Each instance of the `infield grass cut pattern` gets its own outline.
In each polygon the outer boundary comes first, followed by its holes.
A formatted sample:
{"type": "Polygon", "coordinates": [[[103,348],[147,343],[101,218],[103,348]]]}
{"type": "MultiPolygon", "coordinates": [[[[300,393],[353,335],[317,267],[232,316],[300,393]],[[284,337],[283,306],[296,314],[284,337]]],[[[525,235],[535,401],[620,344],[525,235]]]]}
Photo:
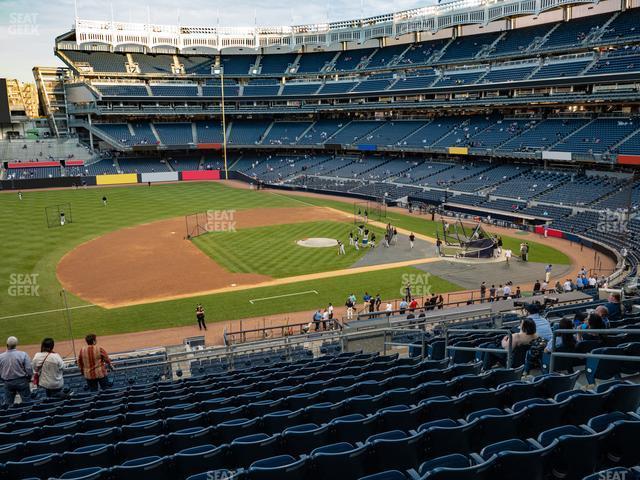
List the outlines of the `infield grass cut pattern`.
{"type": "MultiPolygon", "coordinates": [[[[284,278],[293,276],[348,268],[365,255],[369,248],[362,247],[356,251],[354,247],[349,245],[349,232],[354,229],[353,224],[344,222],[320,221],[318,222],[300,223],[239,229],[234,232],[211,232],[193,239],[194,243],[206,254],[230,272],[241,273],[257,273],[278,278],[284,278]],[[321,237],[341,240],[345,245],[345,255],[337,255],[338,247],[320,248],[311,248],[297,245],[295,241],[313,237],[321,237]]],[[[368,227],[376,234],[378,245],[384,233],[380,228],[368,227]]]]}
{"type": "MultiPolygon", "coordinates": [[[[438,221],[431,221],[427,215],[407,215],[394,212],[388,212],[387,217],[380,220],[381,222],[391,223],[395,226],[431,237],[435,239],[437,233],[442,237],[442,224],[438,221]]],[[[571,261],[567,255],[552,247],[539,242],[529,241],[530,249],[529,262],[550,263],[556,265],[569,265],[571,261]]],[[[308,205],[331,207],[349,213],[353,213],[353,204],[340,201],[314,197],[307,197],[301,198],[295,195],[278,194],[278,196],[289,198],[308,205]]],[[[519,255],[521,239],[503,235],[503,248],[511,249],[515,255],[519,255]]]]}

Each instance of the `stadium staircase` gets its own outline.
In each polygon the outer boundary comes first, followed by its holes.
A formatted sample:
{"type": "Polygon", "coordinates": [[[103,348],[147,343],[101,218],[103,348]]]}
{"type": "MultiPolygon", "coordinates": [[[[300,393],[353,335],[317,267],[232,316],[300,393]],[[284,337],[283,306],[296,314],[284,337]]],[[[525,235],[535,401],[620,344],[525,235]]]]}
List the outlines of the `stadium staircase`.
{"type": "Polygon", "coordinates": [[[160,136],[153,122],[149,122],[149,125],[152,132],[157,142],[157,145],[162,145],[161,137],[160,136]]]}
{"type": "Polygon", "coordinates": [[[636,136],[640,134],[640,128],[634,131],[628,135],[620,141],[614,145],[610,147],[609,152],[614,151],[615,151],[623,144],[636,136]]]}
{"type": "Polygon", "coordinates": [[[609,26],[613,21],[620,16],[621,12],[617,11],[612,15],[609,18],[598,30],[594,32],[585,39],[585,41],[595,41],[600,40],[602,36],[607,30],[609,26]]]}
{"type": "Polygon", "coordinates": [[[594,122],[593,118],[592,120],[586,123],[568,135],[557,141],[553,144],[546,148],[547,151],[551,151],[556,146],[573,136],[578,134],[581,131],[586,128],[594,122]]]}
{"type": "Polygon", "coordinates": [[[561,26],[562,22],[558,22],[537,42],[534,40],[526,51],[529,52],[535,51],[542,48],[546,42],[555,31],[561,26]]]}
{"type": "Polygon", "coordinates": [[[191,123],[192,131],[193,143],[197,145],[199,142],[198,136],[197,133],[197,127],[195,122],[193,122],[191,123]]]}
{"type": "Polygon", "coordinates": [[[269,133],[273,127],[275,122],[271,122],[264,131],[264,132],[260,134],[260,139],[258,143],[259,144],[263,144],[263,141],[267,138],[269,133]]]}
{"type": "Polygon", "coordinates": [[[507,35],[507,31],[503,31],[491,44],[487,45],[480,49],[474,57],[474,59],[478,59],[483,58],[495,50],[496,45],[507,35]]]}
{"type": "Polygon", "coordinates": [[[436,50],[432,55],[427,61],[427,63],[433,64],[437,63],[440,58],[444,55],[450,45],[455,42],[456,38],[452,37],[440,50],[436,50]]]}

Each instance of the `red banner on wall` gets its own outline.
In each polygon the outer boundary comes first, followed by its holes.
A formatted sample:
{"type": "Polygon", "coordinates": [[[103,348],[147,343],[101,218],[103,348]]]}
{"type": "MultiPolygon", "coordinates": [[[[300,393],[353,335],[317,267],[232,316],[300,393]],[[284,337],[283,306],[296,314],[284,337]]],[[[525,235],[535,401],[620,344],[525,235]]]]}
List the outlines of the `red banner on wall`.
{"type": "MultiPolygon", "coordinates": [[[[547,229],[547,236],[552,237],[563,238],[564,235],[562,231],[556,229],[548,228],[547,229]]],[[[539,234],[544,235],[544,226],[536,226],[535,229],[535,233],[539,234]]]]}
{"type": "Polygon", "coordinates": [[[618,155],[617,159],[619,164],[628,165],[640,165],[640,155],[618,155]]]}
{"type": "Polygon", "coordinates": [[[198,149],[207,149],[218,150],[222,149],[222,144],[218,143],[198,143],[197,146],[198,149]]]}
{"type": "Polygon", "coordinates": [[[54,161],[44,161],[42,162],[16,162],[8,163],[8,168],[32,168],[53,167],[59,167],[61,163],[54,161]]]}
{"type": "Polygon", "coordinates": [[[66,166],[82,166],[84,165],[84,161],[82,160],[66,160],[65,163],[66,166]]]}
{"type": "Polygon", "coordinates": [[[198,180],[220,180],[220,170],[197,170],[195,171],[185,171],[181,172],[181,178],[183,181],[198,180]]]}

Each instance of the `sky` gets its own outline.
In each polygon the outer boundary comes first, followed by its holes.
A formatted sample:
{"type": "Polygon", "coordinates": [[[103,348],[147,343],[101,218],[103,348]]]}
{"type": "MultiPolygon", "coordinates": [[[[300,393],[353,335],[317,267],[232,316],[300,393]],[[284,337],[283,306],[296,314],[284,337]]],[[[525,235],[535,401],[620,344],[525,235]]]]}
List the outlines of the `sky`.
{"type": "MultiPolygon", "coordinates": [[[[180,25],[201,26],[215,26],[219,15],[221,26],[284,25],[314,23],[357,18],[385,13],[433,4],[434,0],[396,0],[392,2],[380,0],[313,0],[304,2],[302,8],[299,0],[235,0],[230,7],[227,1],[190,0],[186,2],[171,0],[144,0],[140,2],[129,0],[77,0],[78,14],[82,19],[109,20],[113,17],[116,21],[146,22],[149,10],[152,23],[176,25],[179,21],[180,25]]],[[[73,25],[75,14],[74,0],[0,0],[0,36],[2,47],[0,51],[0,77],[17,78],[23,81],[33,81],[32,67],[36,65],[47,66],[62,65],[53,52],[55,38],[71,29],[73,25]]]]}

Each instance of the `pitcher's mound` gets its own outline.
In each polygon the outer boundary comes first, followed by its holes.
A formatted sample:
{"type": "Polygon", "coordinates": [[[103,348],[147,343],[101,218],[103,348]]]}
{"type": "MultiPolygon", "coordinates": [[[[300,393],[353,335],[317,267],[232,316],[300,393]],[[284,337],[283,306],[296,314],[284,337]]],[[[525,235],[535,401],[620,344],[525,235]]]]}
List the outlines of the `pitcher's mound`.
{"type": "Polygon", "coordinates": [[[316,248],[336,247],[338,244],[337,240],[328,238],[305,238],[307,239],[298,240],[296,243],[301,246],[305,247],[316,248]]]}

